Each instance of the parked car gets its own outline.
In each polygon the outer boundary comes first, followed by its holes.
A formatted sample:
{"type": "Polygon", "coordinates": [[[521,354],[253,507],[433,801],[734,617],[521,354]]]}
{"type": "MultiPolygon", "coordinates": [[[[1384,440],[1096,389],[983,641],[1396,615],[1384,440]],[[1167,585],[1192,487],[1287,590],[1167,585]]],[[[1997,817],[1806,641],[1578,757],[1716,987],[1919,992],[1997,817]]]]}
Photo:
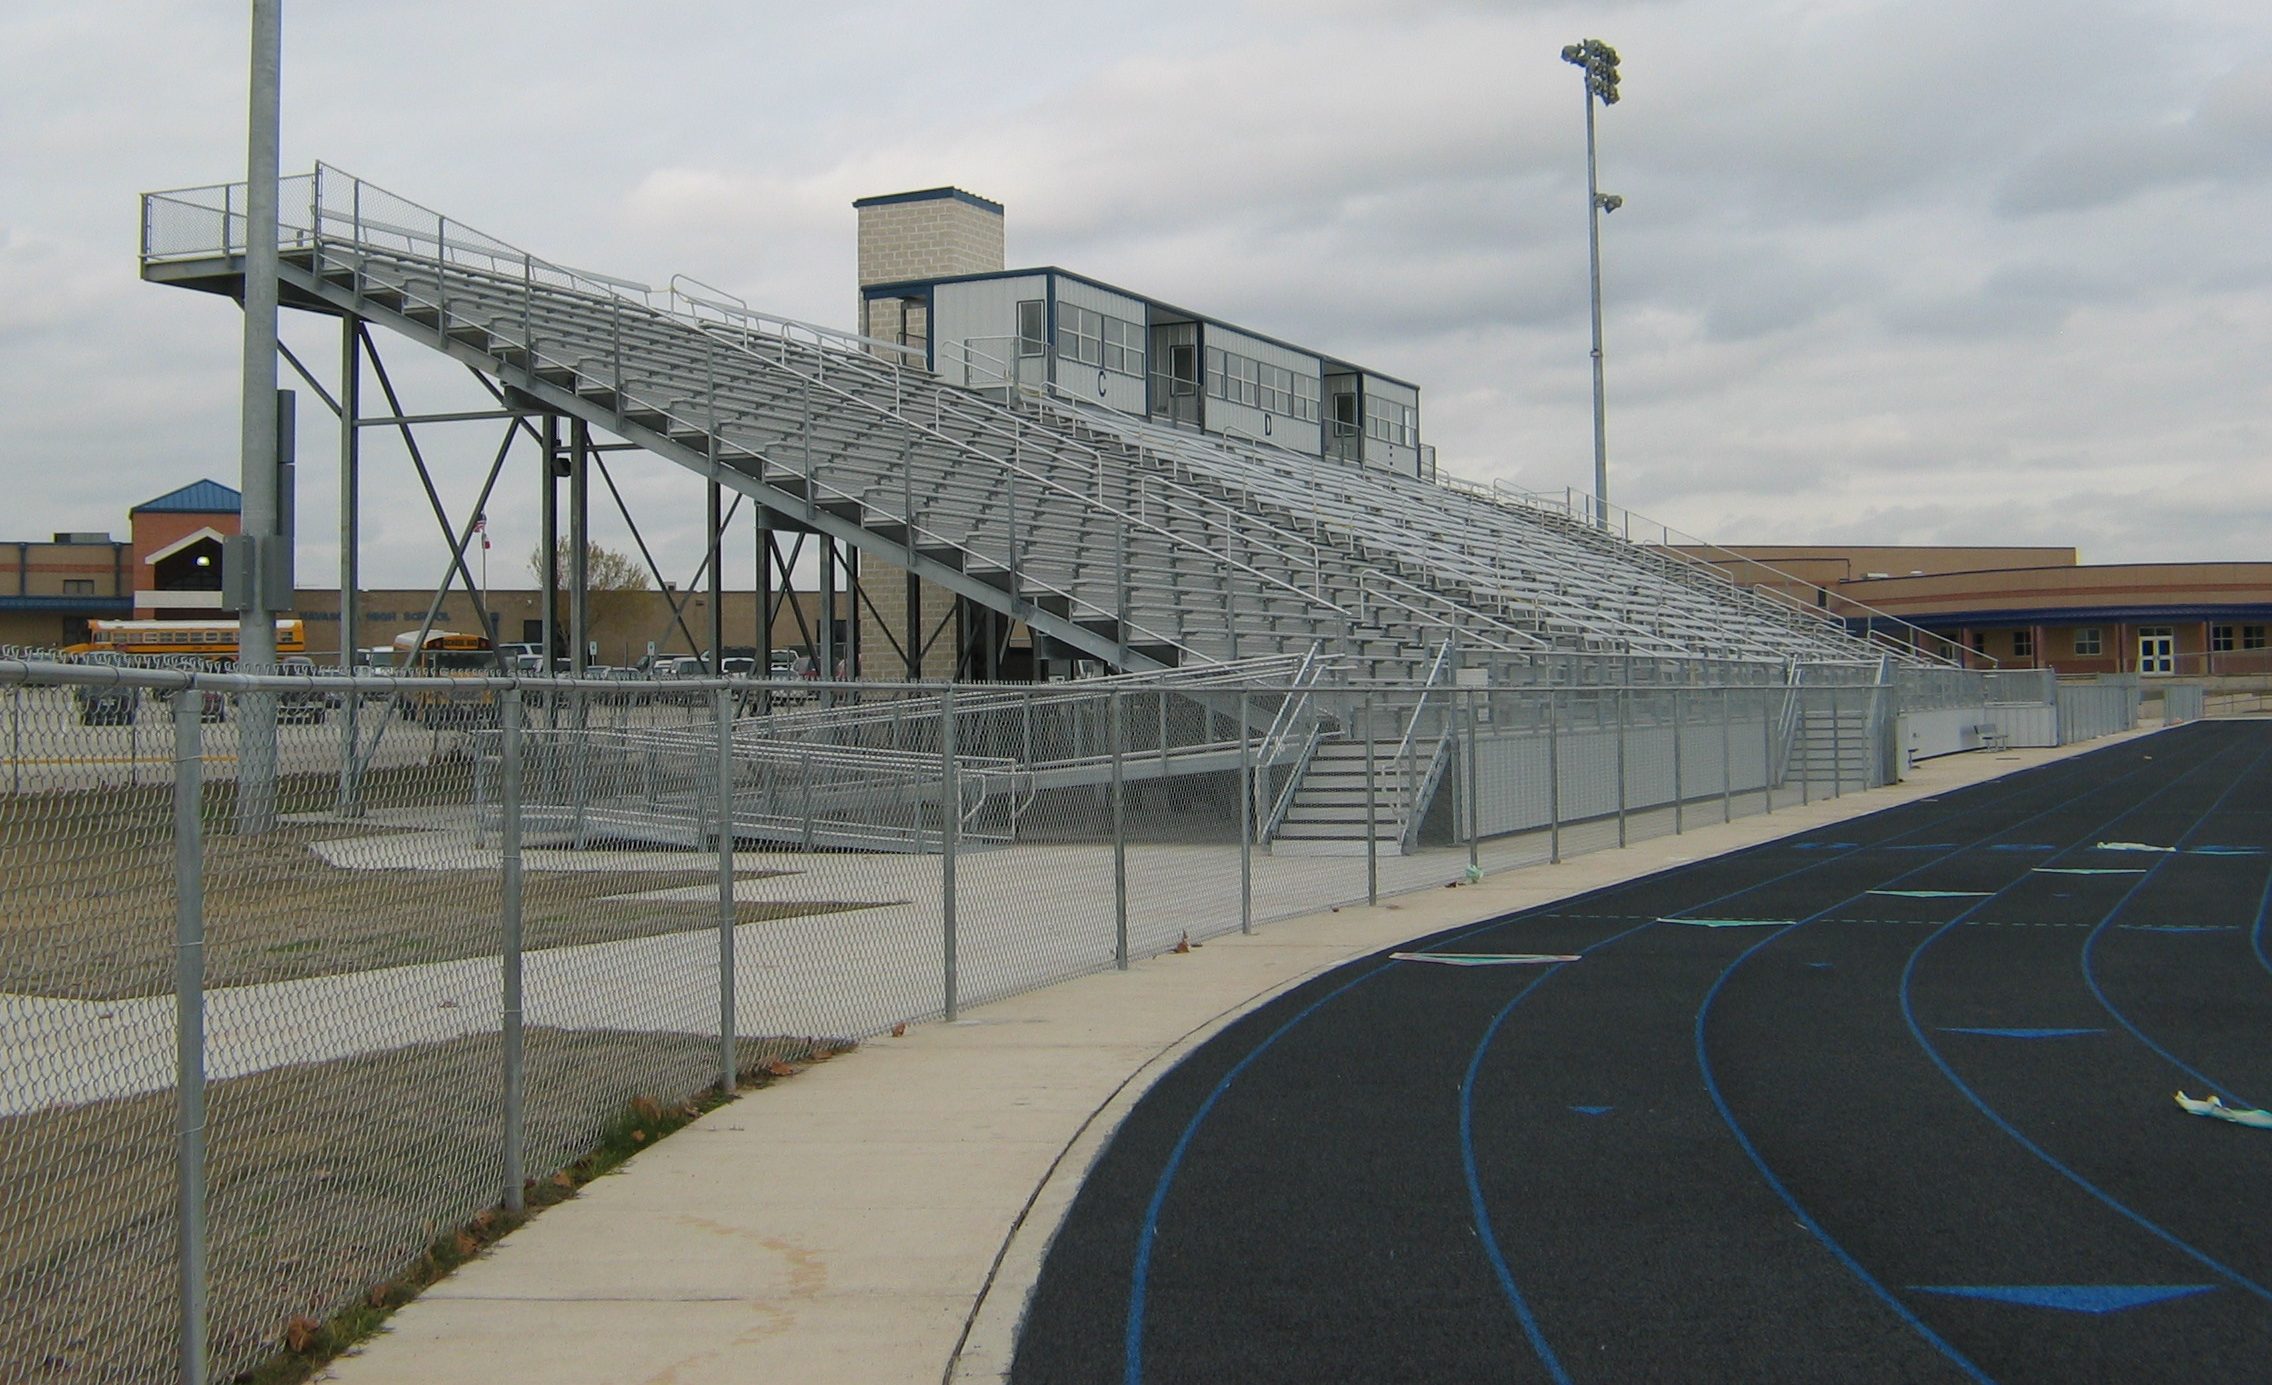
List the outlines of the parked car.
{"type": "MultiPolygon", "coordinates": [[[[160,657],[155,661],[159,666],[191,672],[230,672],[231,668],[227,662],[186,655],[160,657]]],[[[226,695],[218,691],[208,690],[199,693],[199,716],[201,721],[211,723],[226,722],[229,700],[226,695]]],[[[171,706],[176,695],[171,689],[155,694],[161,705],[171,706]]]]}
{"type": "Polygon", "coordinates": [[[754,658],[742,656],[732,656],[724,659],[721,664],[721,671],[724,676],[731,678],[751,678],[757,675],[757,662],[754,658]]]}
{"type": "MultiPolygon", "coordinates": [[[[134,687],[81,685],[74,688],[72,696],[82,725],[129,725],[135,721],[139,713],[140,690],[134,687]]],[[[115,667],[130,666],[133,661],[123,654],[99,651],[81,656],[80,662],[115,667]]]]}
{"type": "MultiPolygon", "coordinates": [[[[314,689],[289,691],[279,694],[277,700],[277,719],[281,722],[321,722],[329,709],[337,704],[338,694],[314,689]]],[[[280,660],[280,669],[284,674],[314,678],[322,676],[324,670],[312,659],[303,655],[289,655],[280,660]]]]}

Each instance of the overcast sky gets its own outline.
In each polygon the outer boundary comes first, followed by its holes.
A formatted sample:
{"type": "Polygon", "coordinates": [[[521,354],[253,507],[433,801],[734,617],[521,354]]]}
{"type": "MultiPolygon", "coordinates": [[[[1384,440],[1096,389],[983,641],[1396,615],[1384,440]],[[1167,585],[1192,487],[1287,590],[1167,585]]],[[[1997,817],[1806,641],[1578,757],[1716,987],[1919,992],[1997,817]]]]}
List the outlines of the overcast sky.
{"type": "MultiPolygon", "coordinates": [[[[284,170],[325,160],[547,258],[659,284],[684,271],[780,314],[851,325],[855,196],[952,183],[1006,204],[1010,263],[1055,263],[1419,381],[1426,433],[1448,473],[1553,491],[1591,485],[1582,94],[1560,46],[1597,35],[1622,51],[1625,100],[1600,115],[1602,187],[1627,199],[1604,229],[1611,497],[1717,542],[2054,543],[2096,562],[2266,558],[2272,515],[2272,13],[2262,0],[1703,0],[1566,5],[1513,0],[1149,0],[1144,5],[873,0],[822,4],[286,0],[284,170]]],[[[0,463],[11,501],[1,540],[124,527],[127,506],[204,475],[236,483],[238,314],[226,300],[138,282],[136,193],[243,176],[247,3],[93,0],[0,11],[0,463]]],[[[370,581],[430,584],[445,553],[398,449],[371,447],[370,581]]],[[[699,561],[700,490],[657,461],[622,459],[617,474],[673,579],[699,561]]],[[[301,582],[336,571],[335,443],[320,405],[302,401],[301,582]]],[[[534,533],[535,460],[522,456],[492,508],[496,583],[522,584],[534,533]]],[[[408,342],[381,340],[413,410],[466,407],[481,397],[408,342]]],[[[491,424],[432,435],[452,501],[469,497],[498,440],[491,424]]],[[[285,335],[319,371],[336,370],[336,328],[288,314],[285,335]]]]}

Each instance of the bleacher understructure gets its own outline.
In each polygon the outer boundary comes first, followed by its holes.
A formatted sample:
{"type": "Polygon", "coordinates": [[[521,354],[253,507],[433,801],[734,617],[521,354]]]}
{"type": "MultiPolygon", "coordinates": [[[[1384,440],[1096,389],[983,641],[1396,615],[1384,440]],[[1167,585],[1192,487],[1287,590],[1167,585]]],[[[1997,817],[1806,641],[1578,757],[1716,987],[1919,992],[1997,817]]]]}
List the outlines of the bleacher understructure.
{"type": "MultiPolygon", "coordinates": [[[[1232,672],[1258,666],[1300,683],[1250,705],[1265,751],[1295,779],[1322,774],[1364,742],[1405,766],[1377,835],[1407,844],[1437,779],[1450,725],[1427,691],[1444,686],[1796,684],[1801,668],[1934,662],[1906,644],[1851,635],[1842,621],[1661,549],[1634,545],[1563,510],[1455,482],[1428,481],[1237,439],[1171,428],[1051,395],[953,386],[852,336],[781,328],[781,319],[558,266],[329,167],[282,180],[280,298],[289,307],[368,320],[473,367],[531,408],[582,421],[1004,617],[1120,674],[1232,672]],[[1362,720],[1326,688],[1380,687],[1362,720]]],[[[234,183],[144,197],[141,271],[148,280],[237,296],[243,291],[245,186],[234,183]]],[[[752,720],[736,734],[761,759],[827,736],[828,718],[803,710],[752,720]]],[[[1347,838],[1329,815],[1304,817],[1330,794],[1295,788],[1257,824],[1275,838],[1347,838]]],[[[925,754],[906,729],[921,720],[904,704],[893,715],[896,749],[925,754]]],[[[1079,766],[1025,765],[1027,775],[1078,775],[1079,766]]],[[[1212,735],[1193,739],[1191,764],[1209,763],[1212,735]]],[[[897,845],[924,848],[921,828],[897,845]]]]}

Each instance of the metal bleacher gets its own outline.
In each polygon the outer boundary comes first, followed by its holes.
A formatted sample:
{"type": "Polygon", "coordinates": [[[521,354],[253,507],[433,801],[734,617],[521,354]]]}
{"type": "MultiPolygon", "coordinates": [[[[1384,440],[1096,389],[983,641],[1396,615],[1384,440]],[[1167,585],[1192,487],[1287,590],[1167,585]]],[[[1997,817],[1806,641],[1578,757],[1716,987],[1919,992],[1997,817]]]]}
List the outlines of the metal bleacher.
{"type": "MultiPolygon", "coordinates": [[[[1619,658],[1771,661],[1876,656],[1885,650],[1597,531],[1485,495],[1238,440],[1184,433],[1047,399],[1003,399],[947,383],[852,336],[796,329],[732,305],[559,267],[328,167],[282,181],[280,289],[286,305],[364,317],[470,364],[539,407],[580,418],[1122,670],[1137,671],[1324,649],[1381,680],[1419,678],[1447,636],[1469,661],[1513,667],[1570,652],[1619,658]]],[[[241,284],[244,188],[224,185],[145,197],[142,272],[150,280],[231,293],[241,284]]]]}

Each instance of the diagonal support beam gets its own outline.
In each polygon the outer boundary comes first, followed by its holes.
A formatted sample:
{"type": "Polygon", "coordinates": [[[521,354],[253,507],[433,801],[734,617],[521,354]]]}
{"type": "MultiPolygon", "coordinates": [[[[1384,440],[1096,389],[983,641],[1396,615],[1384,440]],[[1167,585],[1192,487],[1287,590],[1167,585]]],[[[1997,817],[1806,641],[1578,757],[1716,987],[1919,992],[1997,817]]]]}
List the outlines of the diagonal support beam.
{"type": "MultiPolygon", "coordinates": [[[[418,636],[419,646],[423,645],[448,589],[450,572],[456,573],[482,621],[485,634],[494,628],[482,595],[464,559],[464,546],[470,539],[472,522],[469,518],[463,537],[453,535],[443,504],[413,432],[406,423],[396,426],[417,472],[432,511],[445,539],[451,541],[451,566],[437,586],[435,596],[418,636]]],[[[400,400],[380,355],[366,328],[359,324],[356,329],[391,410],[399,417],[404,413],[400,400]]],[[[493,488],[514,435],[510,426],[491,469],[474,513],[478,515],[493,488]]],[[[496,653],[500,672],[506,671],[501,651],[496,653]]]]}
{"type": "MultiPolygon", "coordinates": [[[[594,457],[593,462],[631,534],[659,589],[668,592],[668,587],[660,567],[631,514],[603,458],[594,457]]],[[[679,607],[673,606],[672,618],[681,633],[686,636],[689,649],[698,648],[699,644],[679,614],[679,607]]]]}

